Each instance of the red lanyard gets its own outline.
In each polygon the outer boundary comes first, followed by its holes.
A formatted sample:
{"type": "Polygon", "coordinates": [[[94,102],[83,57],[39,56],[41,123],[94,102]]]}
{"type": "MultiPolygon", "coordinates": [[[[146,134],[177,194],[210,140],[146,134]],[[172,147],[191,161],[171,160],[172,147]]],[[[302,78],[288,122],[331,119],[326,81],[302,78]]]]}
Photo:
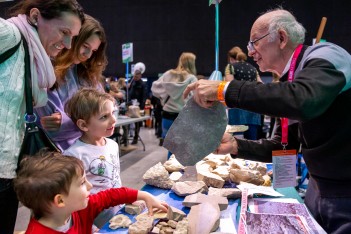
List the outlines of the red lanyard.
{"type": "MultiPolygon", "coordinates": [[[[292,82],[294,80],[294,76],[296,64],[297,59],[302,49],[303,45],[301,43],[295,50],[293,55],[289,70],[288,77],[288,82],[292,82]]],[[[288,145],[288,118],[281,118],[282,139],[281,142],[284,148],[288,145]]]]}

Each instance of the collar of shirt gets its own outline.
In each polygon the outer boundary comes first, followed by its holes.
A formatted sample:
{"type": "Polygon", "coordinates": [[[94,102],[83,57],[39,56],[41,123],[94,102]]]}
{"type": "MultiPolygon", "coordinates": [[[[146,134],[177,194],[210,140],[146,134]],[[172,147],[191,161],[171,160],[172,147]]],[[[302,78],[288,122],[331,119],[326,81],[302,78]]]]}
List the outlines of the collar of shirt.
{"type": "Polygon", "coordinates": [[[280,77],[283,77],[289,70],[293,55],[295,54],[293,52],[292,54],[283,71],[280,77]]]}

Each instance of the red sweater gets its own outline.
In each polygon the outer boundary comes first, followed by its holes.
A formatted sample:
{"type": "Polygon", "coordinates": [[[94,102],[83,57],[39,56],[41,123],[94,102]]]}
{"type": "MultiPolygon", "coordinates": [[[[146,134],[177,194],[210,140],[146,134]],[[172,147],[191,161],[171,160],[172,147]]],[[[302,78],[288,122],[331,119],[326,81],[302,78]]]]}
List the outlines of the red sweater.
{"type": "MultiPolygon", "coordinates": [[[[92,229],[93,221],[101,211],[107,208],[115,206],[120,204],[136,202],[138,190],[123,187],[121,188],[114,188],[103,191],[93,195],[90,195],[88,205],[85,209],[77,211],[73,213],[72,212],[73,226],[65,233],[70,234],[92,234],[92,229]]],[[[32,218],[29,223],[26,234],[61,234],[64,232],[59,232],[43,225],[36,220],[32,218]]]]}

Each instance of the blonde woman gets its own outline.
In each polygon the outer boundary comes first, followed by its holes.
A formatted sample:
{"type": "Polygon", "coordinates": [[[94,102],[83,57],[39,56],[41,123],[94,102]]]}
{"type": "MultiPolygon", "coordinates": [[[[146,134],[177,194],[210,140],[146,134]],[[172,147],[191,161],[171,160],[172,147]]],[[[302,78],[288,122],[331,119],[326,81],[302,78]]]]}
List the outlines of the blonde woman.
{"type": "MultiPolygon", "coordinates": [[[[196,68],[195,63],[196,57],[193,53],[185,52],[181,54],[179,59],[178,66],[174,69],[169,70],[162,75],[157,81],[153,82],[151,90],[154,96],[160,99],[163,107],[162,120],[162,137],[164,138],[172,124],[184,106],[189,97],[185,99],[183,97],[183,92],[188,85],[192,83],[197,81],[196,73],[196,68]]],[[[171,153],[167,156],[170,157],[171,153]]]]}

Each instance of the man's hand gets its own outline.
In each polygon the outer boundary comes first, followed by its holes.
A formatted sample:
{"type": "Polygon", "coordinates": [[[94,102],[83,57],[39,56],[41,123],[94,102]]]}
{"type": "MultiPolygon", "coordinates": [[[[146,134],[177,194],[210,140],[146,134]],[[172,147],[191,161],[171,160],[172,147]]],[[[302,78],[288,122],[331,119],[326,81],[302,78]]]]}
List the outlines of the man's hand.
{"type": "Polygon", "coordinates": [[[194,90],[194,99],[197,104],[205,108],[209,108],[209,107],[213,106],[214,102],[219,100],[217,98],[217,93],[218,87],[221,81],[204,80],[200,80],[196,82],[188,85],[186,89],[184,90],[183,97],[186,98],[192,90],[193,92],[194,90]]]}
{"type": "Polygon", "coordinates": [[[236,155],[238,152],[238,148],[236,139],[230,134],[225,132],[222,138],[220,146],[218,147],[214,153],[217,154],[228,154],[228,153],[236,155]]]}

